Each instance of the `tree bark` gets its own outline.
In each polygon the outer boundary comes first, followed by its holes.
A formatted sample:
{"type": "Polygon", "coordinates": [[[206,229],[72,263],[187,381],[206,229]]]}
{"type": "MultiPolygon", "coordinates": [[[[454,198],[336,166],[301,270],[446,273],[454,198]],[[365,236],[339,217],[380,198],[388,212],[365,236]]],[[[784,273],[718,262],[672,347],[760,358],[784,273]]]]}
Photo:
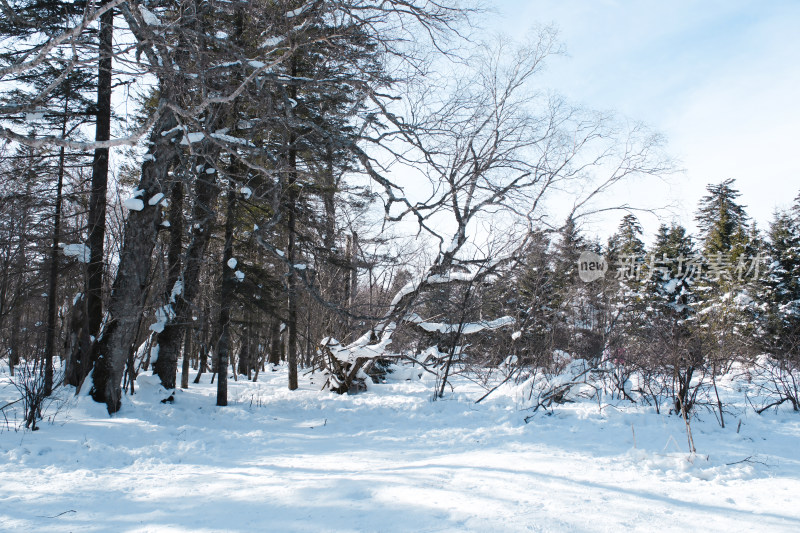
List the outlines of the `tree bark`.
{"type": "MultiPolygon", "coordinates": [[[[321,280],[321,289],[327,289],[328,300],[339,306],[345,306],[342,297],[343,290],[342,269],[336,258],[337,254],[334,250],[336,243],[336,210],[335,201],[336,185],[334,177],[333,160],[333,152],[330,142],[326,148],[326,168],[323,177],[324,181],[321,194],[325,212],[323,245],[324,249],[323,258],[324,264],[323,268],[324,276],[321,280]]],[[[338,338],[343,338],[346,333],[345,328],[346,320],[334,313],[326,313],[329,317],[325,322],[330,325],[331,331],[327,335],[333,335],[338,338]]]]}
{"type": "Polygon", "coordinates": [[[208,360],[208,347],[210,343],[208,342],[210,317],[210,311],[207,305],[201,318],[202,324],[202,329],[200,335],[200,341],[198,349],[198,372],[193,382],[198,384],[203,373],[207,372],[208,360]]]}
{"type": "MultiPolygon", "coordinates": [[[[172,185],[172,189],[170,197],[169,228],[170,241],[167,260],[168,268],[166,288],[168,292],[167,300],[169,305],[178,305],[175,301],[176,296],[172,293],[181,277],[181,256],[183,249],[183,182],[177,178],[172,185]]],[[[169,345],[171,347],[175,342],[167,328],[171,325],[168,323],[163,331],[157,334],[154,344],[159,347],[158,358],[153,365],[153,372],[161,378],[161,383],[164,388],[170,389],[174,388],[174,370],[170,380],[170,370],[173,365],[169,364],[170,355],[165,348],[169,345]]]]}
{"type": "Polygon", "coordinates": [[[220,294],[220,311],[219,318],[220,336],[217,347],[217,406],[227,406],[227,373],[230,350],[230,319],[235,280],[234,269],[228,264],[233,257],[233,232],[236,201],[235,193],[232,185],[228,192],[228,196],[222,269],[223,273],[220,294]]]}
{"type": "Polygon", "coordinates": [[[269,352],[268,363],[272,365],[279,365],[280,363],[281,329],[280,331],[281,320],[277,317],[273,317],[271,324],[270,335],[270,348],[269,352]]]}
{"type": "Polygon", "coordinates": [[[192,328],[186,328],[184,335],[184,345],[182,366],[181,383],[180,387],[183,389],[187,389],[189,385],[189,377],[191,357],[193,345],[192,338],[192,328]]]}
{"type": "Polygon", "coordinates": [[[288,375],[288,386],[290,390],[296,390],[298,386],[297,347],[297,298],[296,275],[294,266],[296,258],[296,238],[295,234],[296,226],[294,179],[290,183],[288,228],[289,232],[287,254],[289,264],[287,284],[288,288],[288,307],[287,314],[288,340],[287,353],[288,375]]]}
{"type": "Polygon", "coordinates": [[[180,179],[176,179],[172,185],[172,189],[170,197],[169,229],[170,245],[168,252],[168,267],[167,290],[172,290],[176,282],[180,280],[182,263],[181,259],[183,250],[183,210],[184,190],[183,183],[180,179]]]}
{"type": "Polygon", "coordinates": [[[175,295],[173,306],[174,317],[169,319],[162,332],[158,334],[159,356],[153,370],[160,377],[162,386],[168,389],[175,388],[177,369],[177,362],[184,334],[192,323],[192,312],[200,287],[199,279],[207,247],[213,228],[216,217],[215,206],[219,190],[214,177],[216,173],[210,175],[203,173],[195,178],[195,198],[192,221],[192,238],[187,248],[184,268],[181,276],[183,285],[182,291],[175,295]]]}
{"type": "MultiPolygon", "coordinates": [[[[298,386],[297,349],[297,287],[296,272],[294,266],[296,262],[296,205],[297,201],[296,178],[297,151],[294,147],[295,140],[294,134],[290,134],[288,141],[288,160],[289,174],[287,188],[288,232],[287,257],[289,264],[287,282],[288,295],[287,318],[288,337],[287,348],[288,382],[288,390],[296,390],[298,386]]],[[[292,98],[296,97],[296,92],[291,92],[292,98]]],[[[294,65],[292,72],[294,76],[294,65]]]]}
{"type": "MultiPolygon", "coordinates": [[[[53,241],[50,256],[50,267],[48,293],[47,326],[44,359],[44,393],[47,397],[52,393],[53,383],[53,358],[55,347],[57,308],[58,255],[58,251],[60,240],[61,224],[63,183],[65,163],[65,148],[61,147],[59,153],[57,182],[54,214],[53,241]]],[[[65,101],[61,135],[66,137],[67,115],[69,100],[68,96],[65,101]]]]}
{"type": "MultiPolygon", "coordinates": [[[[88,246],[90,250],[90,259],[87,269],[87,281],[88,333],[98,339],[103,317],[102,297],[104,261],[104,244],[106,225],[106,199],[109,163],[109,148],[99,148],[94,151],[88,221],[88,246]]],[[[96,142],[110,140],[111,116],[113,33],[113,9],[101,15],[99,35],[99,64],[97,94],[96,142]]]]}
{"type": "Polygon", "coordinates": [[[151,144],[148,157],[142,166],[142,175],[138,189],[144,191],[140,196],[144,205],[140,211],[130,211],[125,225],[123,246],[120,253],[119,265],[108,308],[109,318],[98,345],[91,394],[95,401],[106,403],[109,413],[117,412],[121,405],[121,381],[126,360],[134,342],[137,328],[143,312],[150,278],[151,257],[156,242],[158,229],[161,219],[161,206],[149,204],[148,199],[162,190],[168,180],[167,176],[178,152],[174,137],[160,135],[178,124],[171,112],[166,112],[159,120],[150,138],[151,144]]]}

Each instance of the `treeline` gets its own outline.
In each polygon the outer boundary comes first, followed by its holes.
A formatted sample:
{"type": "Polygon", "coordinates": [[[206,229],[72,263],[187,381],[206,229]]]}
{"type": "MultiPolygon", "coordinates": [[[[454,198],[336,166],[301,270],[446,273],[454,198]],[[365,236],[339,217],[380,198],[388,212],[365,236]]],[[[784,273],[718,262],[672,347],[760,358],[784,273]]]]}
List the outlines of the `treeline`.
{"type": "Polygon", "coordinates": [[[457,282],[430,290],[418,301],[417,314],[404,325],[405,335],[395,335],[395,352],[406,349],[408,356],[440,378],[436,396],[442,396],[450,372],[464,372],[473,377],[483,377],[488,388],[501,379],[535,383],[539,376],[556,385],[538,391],[532,407],[567,401],[571,392],[591,382],[597,389],[594,393],[645,404],[689,418],[699,404],[716,412],[724,428],[726,411],[716,381],[736,373],[760,387],[757,411],[784,404],[800,411],[800,194],[789,209],[777,211],[765,232],[748,216],[732,179],[709,186],[696,211],[697,235],[678,223],[662,224],[649,247],[642,239],[643,230],[635,214],[625,214],[616,232],[605,243],[585,232],[571,218],[558,230],[533,230],[513,260],[481,263],[485,275],[477,275],[479,268],[457,282]],[[605,262],[605,273],[593,280],[580,275],[588,254],[605,262]],[[568,378],[548,380],[563,373],[568,378]]]}
{"type": "MultiPolygon", "coordinates": [[[[781,380],[796,377],[798,285],[798,210],[780,213],[764,235],[750,222],[731,181],[710,187],[698,210],[700,233],[692,238],[681,225],[662,226],[653,246],[645,247],[637,219],[629,214],[607,244],[579,230],[595,198],[622,180],[672,171],[658,138],[643,127],[573,106],[536,86],[536,73],[560,46],[552,29],[541,29],[525,46],[477,42],[468,35],[478,10],[437,2],[308,1],[250,2],[112,0],[103,4],[18,1],[0,24],[0,117],[2,198],[0,228],[0,349],[26,395],[33,425],[38,404],[60,383],[86,388],[115,413],[140,372],[153,370],[167,391],[212,373],[218,387],[217,404],[227,404],[227,378],[255,380],[273,365],[287,365],[291,390],[297,387],[299,368],[325,372],[330,390],[355,391],[381,376],[391,362],[407,361],[438,376],[436,396],[443,395],[454,372],[486,377],[497,370],[516,380],[533,371],[556,372],[577,357],[607,371],[622,396],[662,404],[666,397],[683,415],[692,410],[700,392],[735,363],[759,364],[768,353],[781,380]],[[579,257],[589,250],[605,257],[609,267],[603,278],[585,283],[579,276],[579,257]],[[564,224],[553,224],[543,213],[550,195],[571,193],[575,208],[564,224]],[[131,113],[126,123],[111,96],[128,91],[131,113]],[[415,235],[402,237],[411,222],[415,235]]],[[[775,398],[797,405],[797,388],[775,398]]]]}
{"type": "Polygon", "coordinates": [[[575,357],[587,360],[588,366],[610,380],[609,388],[625,399],[645,402],[659,409],[667,404],[673,412],[685,415],[700,401],[715,408],[724,427],[724,411],[715,380],[735,367],[766,376],[764,396],[770,400],[758,410],[787,402],[796,410],[800,409],[798,379],[800,360],[800,195],[789,209],[777,212],[765,233],[748,217],[732,179],[707,187],[708,194],[700,202],[695,219],[700,232],[693,236],[681,224],[661,225],[649,248],[642,240],[642,229],[634,214],[627,214],[606,244],[590,240],[568,223],[556,239],[545,239],[530,249],[528,258],[498,282],[505,289],[497,300],[514,304],[503,311],[516,317],[520,333],[507,342],[505,352],[519,356],[521,365],[557,371],[575,357]],[[588,251],[604,256],[609,266],[603,278],[584,283],[578,275],[580,253],[588,251]]]}
{"type": "MultiPolygon", "coordinates": [[[[21,2],[5,7],[0,31],[5,38],[0,59],[4,153],[2,158],[4,246],[2,309],[3,350],[12,370],[21,361],[41,361],[44,394],[54,386],[53,356],[61,356],[65,384],[91,386],[93,396],[115,410],[120,406],[123,373],[131,388],[138,368],[150,364],[168,388],[174,387],[179,353],[192,353],[200,374],[208,368],[208,353],[213,353],[213,368],[226,368],[234,358],[244,375],[263,366],[265,357],[287,359],[291,371],[290,388],[296,387],[297,357],[323,328],[343,327],[342,304],[352,301],[356,291],[353,267],[360,252],[356,234],[343,226],[337,208],[356,214],[370,197],[342,183],[342,175],[357,165],[363,168],[373,165],[361,146],[387,126],[378,113],[420,57],[402,49],[414,32],[440,38],[470,12],[443,4],[395,2],[106,2],[99,5],[56,1],[21,2]],[[137,123],[122,124],[112,111],[112,88],[131,85],[144,75],[151,78],[140,88],[137,123]],[[118,176],[109,179],[109,147],[135,144],[146,133],[150,140],[139,143],[118,176]],[[134,361],[135,350],[150,335],[146,360],[134,361]],[[328,305],[312,309],[304,304],[314,297],[328,305]],[[112,140],[111,123],[128,130],[112,140]]],[[[219,379],[219,404],[226,403],[225,379],[219,379]]]]}

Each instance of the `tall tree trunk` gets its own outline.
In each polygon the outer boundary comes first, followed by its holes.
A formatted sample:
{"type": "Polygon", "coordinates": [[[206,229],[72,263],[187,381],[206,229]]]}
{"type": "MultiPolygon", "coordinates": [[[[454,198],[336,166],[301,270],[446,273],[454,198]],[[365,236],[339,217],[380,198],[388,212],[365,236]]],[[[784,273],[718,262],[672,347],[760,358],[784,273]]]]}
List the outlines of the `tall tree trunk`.
{"type": "Polygon", "coordinates": [[[189,385],[189,377],[191,357],[193,348],[192,335],[192,328],[186,328],[184,335],[184,345],[182,366],[181,381],[180,387],[183,389],[187,389],[189,385]]]}
{"type": "MultiPolygon", "coordinates": [[[[22,294],[25,290],[25,276],[27,241],[27,235],[23,229],[20,233],[20,239],[17,253],[15,258],[16,280],[16,285],[12,302],[12,307],[10,345],[11,350],[9,357],[10,375],[14,377],[14,367],[19,365],[21,361],[21,356],[23,351],[22,347],[23,343],[20,339],[22,315],[24,310],[23,303],[25,299],[22,294]]],[[[18,222],[21,228],[26,228],[28,223],[28,217],[26,212],[18,222]]],[[[26,192],[30,195],[30,189],[26,192]]]]}
{"type": "MultiPolygon", "coordinates": [[[[287,352],[288,378],[288,388],[295,391],[298,387],[297,348],[297,283],[295,266],[297,257],[296,248],[296,236],[297,184],[297,150],[295,144],[297,140],[294,132],[290,130],[287,136],[288,182],[287,187],[288,233],[287,258],[289,263],[287,283],[288,295],[287,322],[288,333],[287,352]]],[[[291,101],[297,101],[297,89],[296,85],[289,85],[288,94],[291,101]]],[[[297,76],[297,59],[292,57],[290,71],[292,76],[297,76]]]]}
{"type": "MultiPolygon", "coordinates": [[[[104,246],[106,223],[106,199],[109,163],[109,148],[97,148],[94,153],[88,218],[90,259],[87,269],[87,283],[88,331],[91,336],[98,338],[103,316],[102,302],[104,246]]],[[[113,24],[114,10],[109,10],[101,16],[99,35],[99,64],[97,94],[96,141],[105,141],[110,140],[112,80],[113,24]]]]}
{"type": "MultiPolygon", "coordinates": [[[[321,271],[325,274],[320,278],[320,290],[326,290],[326,296],[328,300],[338,306],[344,307],[342,270],[340,262],[336,260],[338,254],[333,250],[336,246],[336,214],[335,203],[336,185],[334,176],[333,151],[330,142],[326,148],[326,168],[323,179],[322,198],[325,212],[323,245],[324,249],[322,260],[324,264],[321,271]]],[[[332,335],[340,339],[346,334],[346,322],[341,314],[326,312],[326,317],[321,321],[331,329],[323,334],[332,335]]]]}
{"type": "Polygon", "coordinates": [[[199,367],[198,372],[193,382],[198,384],[203,373],[204,373],[208,370],[208,366],[209,326],[211,313],[207,305],[201,318],[202,322],[202,329],[200,335],[200,341],[198,349],[198,365],[199,367]]]}
{"type": "Polygon", "coordinates": [[[177,148],[174,136],[162,136],[162,132],[170,130],[178,124],[171,112],[166,112],[159,120],[150,137],[149,156],[143,164],[141,179],[138,189],[142,191],[143,208],[138,211],[130,211],[125,225],[123,245],[121,250],[117,275],[113,286],[108,310],[109,318],[97,348],[97,357],[94,367],[92,396],[96,401],[106,403],[109,413],[119,410],[121,403],[121,382],[126,360],[134,342],[139,322],[143,313],[150,276],[151,257],[157,238],[158,227],[161,220],[161,205],[149,205],[148,199],[162,191],[168,181],[168,173],[177,155],[177,148]]]}
{"type": "MultiPolygon", "coordinates": [[[[344,284],[344,294],[343,303],[348,312],[352,312],[353,302],[358,289],[357,284],[357,275],[356,260],[358,244],[358,237],[356,232],[354,232],[346,237],[346,243],[345,260],[346,266],[344,284]]],[[[344,333],[351,331],[351,321],[349,316],[345,316],[344,321],[344,333]]],[[[368,310],[371,314],[372,309],[368,310]]]]}
{"type": "Polygon", "coordinates": [[[323,242],[326,254],[331,254],[335,244],[336,224],[335,201],[336,185],[334,177],[332,148],[329,143],[326,150],[326,170],[324,178],[325,180],[322,190],[322,196],[325,212],[324,235],[323,242]]]}
{"type": "Polygon", "coordinates": [[[14,368],[19,365],[21,359],[20,355],[22,350],[21,347],[20,335],[22,312],[21,298],[18,295],[13,304],[11,311],[11,333],[9,341],[10,350],[9,357],[9,364],[10,376],[14,377],[14,368]]]}
{"type": "Polygon", "coordinates": [[[280,330],[281,320],[277,317],[273,317],[271,322],[270,339],[270,345],[268,361],[270,365],[280,365],[281,328],[280,330]]]}
{"type": "MultiPolygon", "coordinates": [[[[288,383],[289,390],[296,390],[298,386],[297,349],[297,287],[296,272],[294,266],[296,262],[296,210],[297,196],[296,185],[297,153],[294,146],[295,140],[294,134],[289,134],[288,153],[289,177],[287,190],[288,226],[288,235],[287,256],[289,264],[287,281],[288,295],[287,321],[288,335],[287,349],[288,383]]],[[[290,91],[292,98],[296,100],[296,92],[293,87],[290,91]]],[[[294,64],[292,70],[293,76],[295,69],[294,64]]]]}
{"type": "Polygon", "coordinates": [[[222,282],[220,293],[220,306],[219,321],[220,335],[217,347],[217,406],[227,406],[227,373],[230,350],[230,324],[232,301],[234,295],[235,279],[234,269],[228,264],[233,257],[233,233],[236,201],[235,192],[232,184],[228,191],[228,196],[225,231],[225,240],[223,253],[222,282]]]}
{"type": "MultiPolygon", "coordinates": [[[[350,265],[352,264],[353,248],[352,235],[347,235],[346,238],[344,262],[347,266],[344,279],[344,288],[343,303],[345,306],[349,306],[351,295],[351,286],[350,265]]],[[[345,329],[348,330],[349,321],[346,319],[345,329]]]]}
{"type": "MultiPolygon", "coordinates": [[[[183,249],[183,184],[180,178],[174,181],[170,197],[169,228],[170,243],[167,258],[168,268],[166,290],[170,292],[167,298],[167,305],[172,306],[174,312],[178,304],[176,300],[180,297],[176,292],[183,292],[178,290],[181,277],[181,257],[183,249]]],[[[180,344],[181,339],[175,339],[176,335],[184,333],[180,326],[182,322],[169,319],[162,332],[157,333],[154,344],[158,347],[158,358],[153,365],[153,372],[160,377],[162,386],[167,389],[173,389],[175,385],[177,350],[173,349],[180,344]]]]}
{"type": "Polygon", "coordinates": [[[294,180],[290,180],[288,228],[289,232],[287,254],[289,264],[287,284],[288,288],[288,305],[287,316],[288,338],[287,354],[288,374],[288,386],[290,390],[296,390],[298,386],[297,347],[297,295],[295,263],[296,259],[296,201],[294,189],[294,180]]]}
{"type": "MultiPolygon", "coordinates": [[[[56,198],[54,213],[53,240],[50,256],[50,267],[48,289],[48,298],[46,340],[44,358],[44,394],[48,396],[52,393],[53,381],[53,359],[56,333],[57,303],[58,259],[58,251],[60,240],[62,205],[62,196],[65,161],[65,148],[61,147],[59,153],[56,198]]],[[[67,117],[69,99],[68,95],[65,99],[61,136],[66,137],[67,117]]]]}
{"type": "MultiPolygon", "coordinates": [[[[359,241],[357,232],[353,231],[352,234],[352,247],[350,261],[348,264],[348,271],[350,292],[347,304],[348,308],[352,308],[355,303],[355,299],[358,292],[358,261],[359,241]]],[[[370,313],[373,311],[370,308],[370,313]]]]}
{"type": "Polygon", "coordinates": [[[180,277],[182,281],[182,290],[175,293],[173,306],[174,316],[168,320],[162,332],[158,335],[159,357],[154,367],[154,372],[160,377],[162,386],[168,389],[175,388],[178,357],[185,332],[192,324],[192,312],[197,295],[200,289],[199,277],[216,217],[215,207],[219,190],[215,180],[216,173],[210,175],[203,173],[195,178],[195,201],[193,206],[192,227],[192,238],[187,248],[183,272],[180,277]]]}

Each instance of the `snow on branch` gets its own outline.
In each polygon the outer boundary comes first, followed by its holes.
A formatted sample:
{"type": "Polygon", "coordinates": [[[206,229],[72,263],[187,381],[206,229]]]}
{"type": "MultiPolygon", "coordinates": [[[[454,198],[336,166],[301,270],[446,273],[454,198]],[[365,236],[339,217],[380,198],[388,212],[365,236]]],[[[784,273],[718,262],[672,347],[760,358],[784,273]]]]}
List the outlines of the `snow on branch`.
{"type": "Polygon", "coordinates": [[[437,322],[430,322],[424,320],[416,314],[413,314],[405,320],[417,325],[424,330],[430,332],[451,333],[472,334],[487,330],[493,330],[517,323],[515,319],[509,316],[504,316],[494,320],[489,321],[481,320],[483,321],[455,324],[437,322]]]}
{"type": "Polygon", "coordinates": [[[76,38],[89,28],[89,26],[100,18],[105,13],[127,2],[129,0],[112,0],[93,11],[88,10],[78,25],[57,35],[52,38],[38,50],[36,54],[31,60],[12,64],[8,67],[0,68],[0,81],[5,77],[11,74],[16,74],[28,71],[36,67],[45,61],[50,53],[60,45],[76,38]]]}
{"type": "Polygon", "coordinates": [[[88,151],[103,148],[109,148],[121,146],[133,146],[146,134],[150,131],[167,107],[163,101],[155,111],[140,127],[134,129],[130,135],[104,141],[91,141],[87,142],[75,141],[60,137],[48,136],[32,137],[20,134],[8,128],[0,126],[0,138],[5,138],[33,148],[42,148],[53,145],[79,151],[88,151]]]}

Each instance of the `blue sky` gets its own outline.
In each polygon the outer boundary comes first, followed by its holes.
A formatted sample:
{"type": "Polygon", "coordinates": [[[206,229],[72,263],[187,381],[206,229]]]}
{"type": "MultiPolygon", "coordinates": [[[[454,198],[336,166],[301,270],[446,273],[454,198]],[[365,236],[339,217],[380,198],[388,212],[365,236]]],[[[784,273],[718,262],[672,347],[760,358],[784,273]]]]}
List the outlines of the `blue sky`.
{"type": "MultiPolygon", "coordinates": [[[[552,59],[541,83],[567,96],[571,101],[598,109],[616,111],[632,119],[642,120],[667,137],[669,150],[686,172],[671,178],[669,183],[633,183],[618,192],[633,204],[651,208],[674,202],[678,207],[670,214],[692,229],[694,210],[707,185],[735,177],[748,211],[764,230],[775,208],[788,206],[800,190],[800,1],[580,0],[503,0],[492,3],[497,12],[495,28],[519,39],[535,24],[555,24],[567,49],[567,56],[552,59]]],[[[586,230],[607,233],[621,215],[598,221],[586,230]]],[[[640,215],[646,230],[653,232],[660,221],[653,216],[640,215]]]]}

